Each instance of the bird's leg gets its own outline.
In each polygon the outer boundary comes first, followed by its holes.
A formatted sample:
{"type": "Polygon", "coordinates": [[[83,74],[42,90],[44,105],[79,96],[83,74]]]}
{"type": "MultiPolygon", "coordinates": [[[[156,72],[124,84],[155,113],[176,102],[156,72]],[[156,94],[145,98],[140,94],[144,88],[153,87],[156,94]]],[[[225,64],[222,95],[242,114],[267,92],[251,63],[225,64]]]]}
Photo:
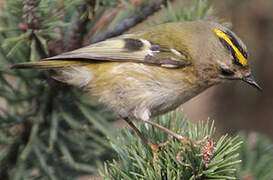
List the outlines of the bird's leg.
{"type": "Polygon", "coordinates": [[[185,143],[189,145],[190,145],[190,141],[186,138],[181,135],[174,132],[169,129],[154,122],[149,120],[143,120],[144,122],[149,124],[160,129],[161,130],[172,136],[185,143]]]}
{"type": "Polygon", "coordinates": [[[130,118],[123,118],[128,124],[137,134],[146,144],[148,144],[149,147],[153,150],[157,152],[161,151],[160,150],[159,146],[158,146],[154,144],[143,135],[137,128],[133,123],[133,122],[128,119],[130,118]]]}

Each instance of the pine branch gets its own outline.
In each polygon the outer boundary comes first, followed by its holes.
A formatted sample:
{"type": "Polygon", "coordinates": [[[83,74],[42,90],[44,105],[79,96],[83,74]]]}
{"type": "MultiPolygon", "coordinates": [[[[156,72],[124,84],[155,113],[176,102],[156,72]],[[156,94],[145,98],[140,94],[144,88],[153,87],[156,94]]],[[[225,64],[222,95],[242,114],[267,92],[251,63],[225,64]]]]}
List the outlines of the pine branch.
{"type": "Polygon", "coordinates": [[[141,13],[138,12],[129,18],[127,18],[122,21],[121,22],[98,37],[91,40],[91,43],[94,43],[105,40],[106,39],[120,35],[131,28],[145,20],[148,16],[150,16],[161,9],[163,4],[164,5],[166,6],[166,0],[158,0],[158,1],[151,3],[145,7],[141,10],[141,13]]]}
{"type": "MultiPolygon", "coordinates": [[[[127,7],[122,1],[114,10],[106,10],[106,12],[104,12],[102,16],[99,20],[94,26],[90,32],[89,33],[86,39],[85,39],[83,44],[86,46],[87,45],[89,45],[89,41],[90,43],[93,37],[101,27],[107,24],[111,24],[110,23],[123,9],[127,7]]],[[[130,0],[132,6],[135,6],[143,1],[144,0],[130,0]]]]}
{"type": "MultiPolygon", "coordinates": [[[[13,179],[45,177],[49,179],[65,179],[67,176],[74,177],[87,173],[92,173],[96,171],[96,165],[103,159],[110,158],[112,152],[105,140],[104,136],[110,136],[114,132],[106,122],[114,120],[110,112],[106,113],[101,111],[101,107],[88,98],[82,96],[83,92],[70,88],[70,94],[67,93],[67,88],[56,83],[52,80],[46,83],[42,80],[47,80],[47,75],[43,73],[34,71],[8,71],[0,74],[0,98],[9,103],[9,108],[4,108],[0,106],[1,110],[0,117],[0,145],[1,149],[0,154],[0,178],[5,179],[13,179]],[[82,110],[90,112],[83,115],[82,110]],[[13,130],[20,126],[19,131],[13,130]],[[92,149],[92,151],[85,152],[87,149],[92,149]]],[[[63,21],[64,13],[57,10],[58,6],[56,1],[45,0],[37,1],[28,0],[24,1],[18,0],[6,1],[8,9],[4,9],[5,16],[0,16],[0,40],[2,43],[0,49],[0,62],[11,63],[21,61],[34,60],[38,60],[48,54],[47,42],[52,40],[61,39],[56,29],[61,30],[61,28],[68,25],[63,21]]],[[[73,12],[65,12],[73,15],[75,11],[73,7],[73,12]]],[[[72,18],[67,15],[66,18],[72,18]]],[[[0,14],[3,15],[1,10],[0,14]]]]}
{"type": "Polygon", "coordinates": [[[87,1],[81,5],[81,7],[78,12],[79,16],[78,17],[74,23],[72,33],[71,31],[70,39],[67,44],[69,44],[68,45],[65,50],[66,51],[70,51],[81,47],[85,36],[87,32],[88,26],[91,20],[86,14],[88,14],[89,6],[92,10],[92,14],[94,14],[95,4],[95,0],[89,0],[87,1]],[[83,14],[85,14],[86,15],[82,17],[83,14]]]}
{"type": "Polygon", "coordinates": [[[235,166],[241,162],[238,158],[238,150],[243,142],[239,140],[238,136],[231,138],[226,135],[222,137],[217,141],[213,138],[215,130],[213,124],[209,126],[208,123],[201,122],[197,125],[191,124],[176,111],[152,120],[166,127],[170,128],[174,131],[179,133],[191,141],[191,146],[167,136],[164,132],[158,130],[153,127],[148,127],[142,123],[140,126],[141,131],[151,140],[155,143],[161,144],[161,152],[153,152],[143,143],[141,139],[127,129],[122,132],[122,135],[110,140],[110,141],[118,156],[119,162],[115,161],[111,162],[106,162],[104,168],[101,173],[104,179],[150,179],[236,179],[235,166]]]}

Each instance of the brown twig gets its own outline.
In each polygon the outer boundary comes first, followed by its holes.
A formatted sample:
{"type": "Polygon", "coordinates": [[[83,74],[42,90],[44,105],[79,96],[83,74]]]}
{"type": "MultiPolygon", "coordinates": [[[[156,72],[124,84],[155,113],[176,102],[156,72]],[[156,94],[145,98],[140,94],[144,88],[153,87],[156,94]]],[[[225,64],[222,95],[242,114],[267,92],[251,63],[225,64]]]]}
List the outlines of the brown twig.
{"type": "Polygon", "coordinates": [[[79,11],[79,16],[74,25],[72,32],[70,36],[70,39],[67,44],[69,45],[65,48],[65,51],[68,51],[76,49],[81,47],[83,42],[84,36],[85,35],[86,35],[87,30],[87,26],[90,21],[89,17],[87,16],[81,19],[80,16],[87,11],[89,6],[91,6],[95,4],[96,3],[92,2],[96,0],[90,0],[85,3],[87,4],[82,5],[82,6],[79,11]]]}
{"type": "Polygon", "coordinates": [[[131,28],[145,20],[148,16],[150,16],[162,8],[162,4],[166,4],[167,1],[165,0],[158,0],[157,2],[151,3],[142,9],[141,13],[138,12],[131,17],[123,20],[123,21],[112,28],[109,29],[109,30],[98,37],[91,40],[91,43],[94,43],[105,40],[106,39],[120,35],[131,28]]]}
{"type": "MultiPolygon", "coordinates": [[[[127,6],[123,3],[121,3],[112,11],[110,13],[108,9],[94,26],[84,42],[83,45],[88,45],[89,43],[92,39],[94,35],[102,26],[110,23],[117,15],[120,11],[126,7],[127,6]]],[[[136,5],[142,2],[144,0],[130,0],[130,1],[132,5],[136,5]]]]}

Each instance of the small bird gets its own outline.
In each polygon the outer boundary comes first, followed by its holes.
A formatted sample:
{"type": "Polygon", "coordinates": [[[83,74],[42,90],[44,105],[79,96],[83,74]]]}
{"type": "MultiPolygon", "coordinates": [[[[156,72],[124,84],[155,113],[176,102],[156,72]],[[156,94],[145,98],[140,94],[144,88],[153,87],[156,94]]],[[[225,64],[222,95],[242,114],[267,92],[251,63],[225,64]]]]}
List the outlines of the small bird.
{"type": "Polygon", "coordinates": [[[10,68],[15,69],[26,68],[55,70],[51,77],[56,80],[83,88],[95,98],[99,101],[107,105],[131,126],[142,139],[153,149],[158,150],[158,146],[149,141],[134,125],[132,120],[135,119],[141,120],[156,127],[181,140],[187,140],[184,137],[152,121],[150,118],[162,114],[174,109],[211,86],[224,82],[232,80],[241,80],[259,89],[262,89],[256,82],[251,74],[248,60],[248,53],[245,44],[231,31],[227,28],[217,23],[209,21],[194,21],[190,22],[180,22],[161,24],[133,34],[126,34],[100,42],[72,51],[38,61],[15,64],[10,68]]]}

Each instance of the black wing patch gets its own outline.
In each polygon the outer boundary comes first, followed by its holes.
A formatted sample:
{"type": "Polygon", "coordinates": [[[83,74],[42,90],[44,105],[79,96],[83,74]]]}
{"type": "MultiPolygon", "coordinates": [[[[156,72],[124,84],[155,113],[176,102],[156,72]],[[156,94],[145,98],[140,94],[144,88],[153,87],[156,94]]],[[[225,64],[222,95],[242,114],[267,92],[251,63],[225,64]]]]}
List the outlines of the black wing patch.
{"type": "Polygon", "coordinates": [[[125,44],[124,48],[129,51],[137,51],[141,50],[144,45],[142,41],[138,39],[126,38],[124,39],[125,43],[125,44]]]}

